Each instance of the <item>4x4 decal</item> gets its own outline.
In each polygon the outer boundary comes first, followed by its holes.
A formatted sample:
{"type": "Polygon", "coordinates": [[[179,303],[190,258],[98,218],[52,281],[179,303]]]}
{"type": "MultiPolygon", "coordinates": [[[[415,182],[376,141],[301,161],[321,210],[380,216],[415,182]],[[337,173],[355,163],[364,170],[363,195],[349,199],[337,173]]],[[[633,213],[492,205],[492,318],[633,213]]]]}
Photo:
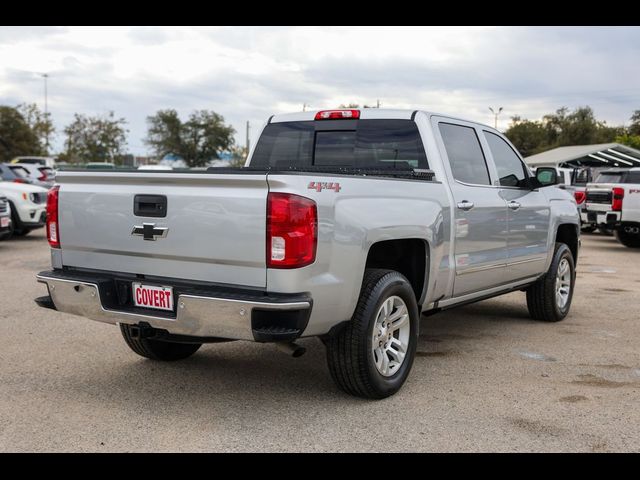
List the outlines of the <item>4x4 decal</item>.
{"type": "Polygon", "coordinates": [[[322,190],[332,190],[337,193],[341,190],[340,183],[336,182],[317,182],[313,181],[308,184],[308,189],[312,189],[318,192],[322,192],[322,190]]]}

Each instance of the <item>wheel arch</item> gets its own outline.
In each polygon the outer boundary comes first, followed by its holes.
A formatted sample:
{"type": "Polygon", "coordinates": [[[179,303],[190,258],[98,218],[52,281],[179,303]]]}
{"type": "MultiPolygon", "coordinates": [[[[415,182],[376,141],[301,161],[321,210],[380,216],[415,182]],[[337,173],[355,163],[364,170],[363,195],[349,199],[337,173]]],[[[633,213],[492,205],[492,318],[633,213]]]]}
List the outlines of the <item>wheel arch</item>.
{"type": "Polygon", "coordinates": [[[407,278],[413,289],[419,307],[425,302],[428,286],[428,279],[430,252],[430,247],[427,240],[420,238],[402,238],[404,239],[381,240],[374,243],[370,246],[366,256],[365,268],[376,268],[394,270],[402,274],[407,278]]]}
{"type": "Polygon", "coordinates": [[[566,244],[572,252],[574,259],[574,263],[577,265],[579,249],[579,225],[571,223],[565,223],[558,225],[556,230],[555,241],[557,242],[566,244]]]}

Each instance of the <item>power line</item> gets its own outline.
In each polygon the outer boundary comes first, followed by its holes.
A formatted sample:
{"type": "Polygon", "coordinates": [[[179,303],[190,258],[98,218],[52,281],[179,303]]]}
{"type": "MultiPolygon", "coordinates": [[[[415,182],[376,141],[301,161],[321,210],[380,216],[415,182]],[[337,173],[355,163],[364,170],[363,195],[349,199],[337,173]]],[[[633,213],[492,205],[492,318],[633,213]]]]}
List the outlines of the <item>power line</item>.
{"type": "MultiPolygon", "coordinates": [[[[47,81],[50,75],[47,73],[40,73],[44,80],[44,112],[45,122],[48,122],[48,102],[47,81]]],[[[45,153],[48,157],[49,153],[49,130],[48,123],[46,123],[45,130],[45,153]]]]}

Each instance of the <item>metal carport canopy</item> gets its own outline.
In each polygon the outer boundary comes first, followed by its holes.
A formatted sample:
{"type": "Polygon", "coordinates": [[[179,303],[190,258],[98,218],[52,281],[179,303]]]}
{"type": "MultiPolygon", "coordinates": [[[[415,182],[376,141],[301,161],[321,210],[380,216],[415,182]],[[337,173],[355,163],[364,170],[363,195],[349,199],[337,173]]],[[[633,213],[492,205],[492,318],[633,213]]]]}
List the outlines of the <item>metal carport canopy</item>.
{"type": "Polygon", "coordinates": [[[570,167],[583,167],[587,166],[594,167],[640,167],[640,150],[635,149],[628,146],[617,143],[608,143],[604,144],[582,145],[560,147],[527,157],[523,160],[531,167],[549,166],[570,167]]]}

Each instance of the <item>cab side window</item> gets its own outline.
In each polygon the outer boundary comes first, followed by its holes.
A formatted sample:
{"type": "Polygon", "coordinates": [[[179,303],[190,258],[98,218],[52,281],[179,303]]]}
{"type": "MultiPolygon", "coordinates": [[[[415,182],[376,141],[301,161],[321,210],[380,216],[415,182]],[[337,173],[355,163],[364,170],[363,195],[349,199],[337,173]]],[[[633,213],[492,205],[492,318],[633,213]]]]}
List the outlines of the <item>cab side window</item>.
{"type": "Polygon", "coordinates": [[[521,187],[523,182],[528,176],[524,164],[510,146],[502,138],[495,134],[485,131],[484,134],[492,154],[498,174],[499,180],[501,186],[516,187],[521,187]]]}
{"type": "Polygon", "coordinates": [[[450,164],[453,176],[457,180],[468,184],[483,185],[490,185],[490,179],[487,166],[483,152],[474,128],[446,123],[440,123],[439,126],[440,131],[450,164]]]}

